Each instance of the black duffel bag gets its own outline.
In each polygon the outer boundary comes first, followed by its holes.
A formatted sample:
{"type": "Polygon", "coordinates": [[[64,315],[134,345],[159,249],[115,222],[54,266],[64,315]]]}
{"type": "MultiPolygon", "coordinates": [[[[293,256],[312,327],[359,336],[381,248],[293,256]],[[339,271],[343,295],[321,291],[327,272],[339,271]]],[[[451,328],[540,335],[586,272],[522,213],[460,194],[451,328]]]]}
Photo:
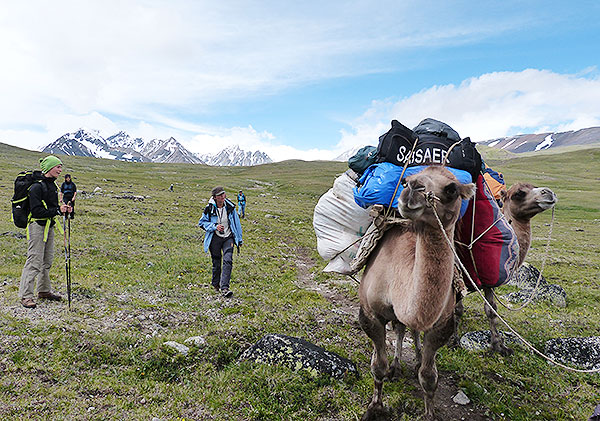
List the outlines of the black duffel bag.
{"type": "Polygon", "coordinates": [[[461,140],[457,132],[448,125],[435,119],[427,118],[419,123],[412,131],[395,120],[392,121],[392,129],[380,137],[378,150],[379,162],[388,162],[401,166],[406,165],[409,153],[414,151],[408,162],[408,166],[435,164],[441,164],[469,172],[475,182],[481,169],[481,157],[476,149],[474,144],[468,137],[461,140]],[[415,140],[417,144],[413,151],[413,147],[415,140]]]}
{"type": "Polygon", "coordinates": [[[421,165],[427,163],[441,163],[453,168],[463,170],[470,173],[474,183],[481,171],[482,163],[481,157],[474,144],[468,136],[461,140],[459,134],[451,127],[445,123],[431,118],[428,118],[421,121],[413,130],[418,139],[414,156],[410,165],[421,165]]]}
{"type": "Polygon", "coordinates": [[[401,166],[405,165],[406,158],[412,149],[415,141],[416,137],[412,130],[403,125],[396,120],[391,120],[391,129],[387,132],[379,137],[379,142],[377,150],[378,162],[389,162],[401,166]]]}

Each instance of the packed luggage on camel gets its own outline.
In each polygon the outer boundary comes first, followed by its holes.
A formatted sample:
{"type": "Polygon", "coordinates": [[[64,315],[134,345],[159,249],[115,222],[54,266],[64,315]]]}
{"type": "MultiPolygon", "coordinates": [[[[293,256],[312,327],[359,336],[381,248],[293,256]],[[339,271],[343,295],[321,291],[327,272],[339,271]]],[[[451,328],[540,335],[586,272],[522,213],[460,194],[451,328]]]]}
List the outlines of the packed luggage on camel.
{"type": "Polygon", "coordinates": [[[470,248],[460,251],[462,259],[476,260],[474,267],[469,269],[469,273],[478,286],[484,285],[494,287],[506,283],[511,273],[516,269],[519,254],[517,237],[507,220],[498,217],[502,214],[500,207],[484,176],[486,167],[473,142],[468,137],[461,139],[457,132],[445,123],[427,117],[412,130],[393,119],[391,129],[380,137],[378,147],[365,147],[349,160],[349,169],[336,180],[332,189],[322,196],[315,208],[314,221],[318,250],[323,258],[330,261],[324,270],[346,274],[354,274],[363,267],[377,241],[390,226],[406,223],[397,213],[398,199],[404,187],[406,177],[421,172],[429,165],[443,165],[463,184],[475,183],[477,187],[476,199],[462,201],[459,224],[455,238],[458,244],[467,244],[470,248]]]}

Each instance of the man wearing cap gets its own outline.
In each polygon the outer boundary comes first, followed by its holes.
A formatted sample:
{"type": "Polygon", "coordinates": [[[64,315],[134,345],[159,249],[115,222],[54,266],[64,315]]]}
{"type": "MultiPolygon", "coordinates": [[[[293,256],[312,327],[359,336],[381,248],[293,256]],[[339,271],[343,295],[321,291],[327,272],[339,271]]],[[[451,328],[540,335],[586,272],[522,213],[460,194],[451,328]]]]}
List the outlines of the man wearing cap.
{"type": "Polygon", "coordinates": [[[212,260],[212,286],[215,290],[220,291],[223,296],[229,298],[234,294],[230,289],[230,282],[233,259],[233,252],[234,244],[238,246],[238,250],[242,243],[242,230],[239,217],[235,210],[235,204],[226,198],[226,193],[223,187],[219,186],[211,190],[212,196],[201,217],[198,224],[201,228],[205,230],[204,249],[205,252],[210,252],[212,260]]]}
{"type": "Polygon", "coordinates": [[[39,160],[42,173],[41,178],[32,184],[29,190],[30,220],[27,228],[28,240],[28,248],[27,257],[20,281],[19,296],[22,305],[27,308],[35,308],[34,293],[35,282],[37,277],[37,298],[56,301],[60,301],[63,297],[51,291],[49,272],[52,265],[54,250],[54,226],[62,230],[62,225],[56,223],[55,218],[66,212],[71,212],[72,208],[66,204],[59,205],[58,194],[58,188],[55,181],[62,171],[62,162],[56,157],[51,155],[39,160]]]}

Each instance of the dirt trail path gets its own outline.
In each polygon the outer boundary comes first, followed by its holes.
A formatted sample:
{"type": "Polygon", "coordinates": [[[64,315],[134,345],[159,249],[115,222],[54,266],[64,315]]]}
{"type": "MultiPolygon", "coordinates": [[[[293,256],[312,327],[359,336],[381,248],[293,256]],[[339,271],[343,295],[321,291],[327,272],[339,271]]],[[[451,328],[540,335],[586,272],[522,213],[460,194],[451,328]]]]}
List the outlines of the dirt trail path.
{"type": "MultiPolygon", "coordinates": [[[[435,397],[436,405],[436,419],[446,421],[464,420],[475,421],[486,421],[494,419],[487,415],[485,407],[477,406],[472,403],[465,405],[454,404],[453,397],[459,392],[458,379],[455,373],[441,370],[439,374],[438,387],[435,397]]],[[[299,287],[317,292],[337,307],[338,311],[348,316],[349,322],[358,321],[359,304],[353,300],[325,284],[318,284],[315,280],[311,270],[315,265],[314,261],[306,250],[298,249],[296,262],[298,273],[297,283],[299,287]]],[[[416,362],[412,339],[407,336],[404,340],[403,347],[402,361],[409,367],[410,377],[408,381],[416,390],[415,396],[422,398],[422,394],[415,371],[416,362]]],[[[393,355],[394,344],[390,333],[387,340],[389,355],[393,355]]],[[[357,286],[355,282],[348,277],[348,281],[357,286]]],[[[360,373],[365,376],[370,373],[360,373]]]]}

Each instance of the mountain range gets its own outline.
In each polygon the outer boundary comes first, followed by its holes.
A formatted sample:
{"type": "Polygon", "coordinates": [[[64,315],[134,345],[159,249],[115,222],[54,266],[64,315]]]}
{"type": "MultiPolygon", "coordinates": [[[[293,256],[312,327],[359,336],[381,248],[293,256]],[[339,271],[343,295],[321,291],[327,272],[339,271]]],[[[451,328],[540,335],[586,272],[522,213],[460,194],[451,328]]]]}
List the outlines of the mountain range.
{"type": "MultiPolygon", "coordinates": [[[[514,153],[534,152],[562,147],[571,146],[591,145],[595,144],[600,145],[600,127],[591,127],[575,131],[559,132],[549,132],[537,134],[524,134],[487,140],[476,143],[496,149],[503,150],[514,153]]],[[[346,161],[358,151],[363,146],[358,146],[344,152],[334,159],[336,161],[346,161]]]]}
{"type": "Polygon", "coordinates": [[[134,162],[179,163],[205,164],[213,166],[249,166],[273,162],[265,152],[256,151],[252,152],[242,150],[237,145],[226,148],[215,154],[208,154],[198,155],[189,151],[173,137],[166,139],[153,139],[147,142],[140,138],[133,138],[128,134],[122,131],[104,139],[98,132],[81,128],[75,132],[65,134],[42,149],[45,153],[103,158],[134,162]]]}
{"type": "Polygon", "coordinates": [[[592,127],[575,131],[534,134],[525,134],[488,140],[480,143],[487,146],[508,151],[514,153],[534,152],[568,146],[600,144],[600,127],[592,127]]]}

